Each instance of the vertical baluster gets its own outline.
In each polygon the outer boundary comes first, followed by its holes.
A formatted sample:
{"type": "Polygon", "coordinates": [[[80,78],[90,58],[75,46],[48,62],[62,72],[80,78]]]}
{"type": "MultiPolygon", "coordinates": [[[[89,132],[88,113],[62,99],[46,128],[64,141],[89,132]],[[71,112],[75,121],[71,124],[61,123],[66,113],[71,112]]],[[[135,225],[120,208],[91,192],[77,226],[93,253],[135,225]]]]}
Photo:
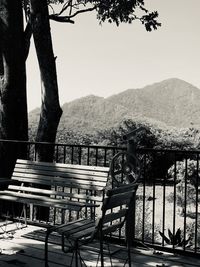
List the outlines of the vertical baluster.
{"type": "Polygon", "coordinates": [[[198,204],[199,198],[198,200],[199,196],[198,192],[199,182],[199,153],[197,153],[197,167],[196,182],[196,204],[195,219],[195,239],[194,237],[195,243],[195,253],[197,253],[198,243],[197,245],[198,241],[198,204]]]}
{"type": "Polygon", "coordinates": [[[58,155],[59,157],[59,152],[58,151],[59,145],[56,145],[56,156],[55,161],[58,162],[58,157],[59,159],[58,155]]]}
{"type": "Polygon", "coordinates": [[[78,164],[81,165],[81,161],[82,153],[82,149],[80,145],[79,149],[78,160],[78,164]]]}
{"type": "MultiPolygon", "coordinates": [[[[183,239],[186,240],[186,224],[187,220],[186,222],[187,212],[187,187],[188,171],[188,159],[186,154],[185,165],[185,179],[184,188],[185,186],[184,191],[184,226],[183,239]]],[[[185,251],[185,243],[184,241],[183,248],[185,251]]]]}
{"type": "MultiPolygon", "coordinates": [[[[165,213],[166,209],[165,211],[166,199],[166,178],[164,175],[163,188],[163,209],[162,224],[162,233],[165,234],[165,213]]],[[[162,246],[164,246],[164,238],[162,238],[162,246]]]]}
{"type": "Polygon", "coordinates": [[[75,163],[74,162],[74,146],[72,146],[71,149],[71,164],[75,163]]]}
{"type": "Polygon", "coordinates": [[[152,215],[152,244],[154,244],[154,239],[155,235],[154,230],[155,232],[155,187],[156,189],[155,177],[153,177],[153,200],[152,215]]]}
{"type": "Polygon", "coordinates": [[[87,150],[87,165],[90,165],[90,147],[88,147],[87,150]]]}
{"type": "Polygon", "coordinates": [[[66,163],[66,146],[64,144],[63,151],[63,163],[66,163]]]}
{"type": "Polygon", "coordinates": [[[26,159],[29,160],[30,160],[30,143],[27,143],[27,150],[26,148],[27,154],[26,159]]]}
{"type": "Polygon", "coordinates": [[[144,163],[144,174],[143,189],[143,206],[142,221],[142,242],[144,242],[144,238],[145,226],[145,209],[146,199],[145,201],[146,195],[146,158],[147,156],[145,152],[144,163]]]}
{"type": "MultiPolygon", "coordinates": [[[[174,165],[174,194],[173,209],[173,236],[175,235],[176,227],[176,188],[177,172],[177,167],[176,156],[176,152],[174,155],[174,162],[175,160],[174,165]]],[[[175,246],[173,243],[173,248],[174,250],[175,246]]]]}
{"type": "Polygon", "coordinates": [[[95,162],[96,167],[98,164],[98,148],[96,148],[95,162]]]}
{"type": "Polygon", "coordinates": [[[107,165],[107,149],[105,147],[104,152],[104,162],[103,166],[106,167],[107,165]]]}
{"type": "Polygon", "coordinates": [[[34,144],[34,158],[35,162],[37,158],[36,148],[36,144],[34,144]]]}

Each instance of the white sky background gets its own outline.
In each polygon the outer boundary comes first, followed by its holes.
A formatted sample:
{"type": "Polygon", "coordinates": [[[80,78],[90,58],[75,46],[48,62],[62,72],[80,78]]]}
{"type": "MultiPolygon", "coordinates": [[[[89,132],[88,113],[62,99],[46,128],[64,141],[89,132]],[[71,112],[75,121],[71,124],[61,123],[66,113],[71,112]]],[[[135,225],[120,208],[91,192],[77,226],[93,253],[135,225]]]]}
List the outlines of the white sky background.
{"type": "MultiPolygon", "coordinates": [[[[176,77],[191,83],[200,89],[200,0],[146,0],[146,7],[151,10],[157,10],[159,13],[159,20],[163,25],[156,31],[146,32],[145,27],[138,22],[133,22],[133,24],[121,24],[118,28],[116,25],[105,23],[100,26],[95,13],[83,14],[77,17],[74,25],[51,22],[51,27],[54,50],[54,54],[58,57],[56,61],[60,100],[61,104],[91,94],[106,97],[123,91],[132,88],[140,88],[146,85],[166,79],[176,77]]],[[[27,62],[28,106],[29,111],[40,106],[40,76],[36,57],[33,44],[27,62]]]]}

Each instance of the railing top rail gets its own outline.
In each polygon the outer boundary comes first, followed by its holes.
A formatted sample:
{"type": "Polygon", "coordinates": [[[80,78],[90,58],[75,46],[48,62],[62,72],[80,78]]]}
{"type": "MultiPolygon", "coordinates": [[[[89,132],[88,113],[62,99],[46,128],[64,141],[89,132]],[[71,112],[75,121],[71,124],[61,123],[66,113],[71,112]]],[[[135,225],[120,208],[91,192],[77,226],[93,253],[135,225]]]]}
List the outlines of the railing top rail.
{"type": "Polygon", "coordinates": [[[192,154],[200,154],[200,150],[198,149],[165,149],[149,148],[139,148],[135,150],[139,153],[152,152],[158,152],[163,153],[161,152],[173,153],[177,153],[192,154]]]}
{"type": "MultiPolygon", "coordinates": [[[[120,146],[114,146],[96,145],[77,144],[60,143],[40,142],[33,141],[15,140],[4,139],[0,139],[0,142],[11,143],[18,143],[34,145],[49,145],[58,146],[77,147],[87,148],[102,149],[111,149],[126,150],[126,147],[120,146]]],[[[156,148],[138,148],[135,150],[139,153],[156,152],[158,152],[163,153],[161,152],[170,153],[176,153],[195,154],[200,154],[200,150],[198,149],[174,149],[156,148]]]]}
{"type": "Polygon", "coordinates": [[[18,143],[29,144],[36,145],[38,144],[60,146],[77,147],[89,148],[88,147],[97,149],[115,149],[126,150],[126,147],[114,146],[110,146],[94,145],[77,144],[58,143],[42,142],[29,141],[17,140],[0,139],[0,142],[11,143],[18,143]]]}

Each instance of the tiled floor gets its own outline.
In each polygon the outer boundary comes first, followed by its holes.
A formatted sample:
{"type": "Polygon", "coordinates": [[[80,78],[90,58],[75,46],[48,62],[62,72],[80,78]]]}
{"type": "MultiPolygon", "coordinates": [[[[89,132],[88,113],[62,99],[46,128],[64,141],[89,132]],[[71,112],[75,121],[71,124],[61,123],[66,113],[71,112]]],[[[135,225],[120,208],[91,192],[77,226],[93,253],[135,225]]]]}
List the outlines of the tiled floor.
{"type": "MultiPolygon", "coordinates": [[[[1,251],[0,256],[0,266],[5,267],[11,267],[15,266],[24,267],[37,267],[44,266],[44,242],[45,230],[34,226],[29,226],[22,229],[14,230],[7,234],[3,234],[4,228],[0,228],[0,247],[1,251]]],[[[193,258],[191,257],[179,256],[167,253],[156,253],[152,250],[132,249],[132,266],[135,267],[142,266],[146,267],[150,266],[159,267],[189,267],[200,266],[200,259],[193,258]]],[[[69,266],[71,258],[71,254],[63,254],[58,243],[58,237],[52,237],[49,247],[49,267],[54,267],[69,266]]],[[[85,260],[87,266],[96,266],[96,260],[98,256],[98,247],[97,243],[94,243],[90,246],[85,247],[82,251],[82,255],[85,260]]],[[[124,248],[116,245],[111,245],[111,251],[114,252],[113,257],[113,266],[122,267],[127,254],[124,248]]],[[[106,255],[105,260],[105,266],[112,266],[109,259],[106,255]]],[[[12,230],[15,225],[11,224],[5,230],[12,230]]]]}

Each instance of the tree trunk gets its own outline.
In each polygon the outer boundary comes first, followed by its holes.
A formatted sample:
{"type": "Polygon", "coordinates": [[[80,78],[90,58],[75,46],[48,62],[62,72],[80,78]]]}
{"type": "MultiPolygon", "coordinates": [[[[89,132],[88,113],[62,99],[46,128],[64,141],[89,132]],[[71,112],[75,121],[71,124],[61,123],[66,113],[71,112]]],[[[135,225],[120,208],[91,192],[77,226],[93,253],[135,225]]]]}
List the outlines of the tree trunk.
{"type": "MultiPolygon", "coordinates": [[[[31,22],[34,41],[39,64],[41,77],[42,103],[39,123],[37,132],[36,141],[39,142],[47,142],[54,143],[56,138],[57,129],[62,113],[59,102],[58,89],[56,68],[55,61],[52,44],[50,28],[48,11],[47,0],[31,0],[31,22]]],[[[54,152],[54,146],[49,145],[47,146],[38,145],[37,150],[37,160],[42,161],[52,161],[54,152]]]]}
{"type": "MultiPolygon", "coordinates": [[[[23,15],[22,11],[21,0],[1,0],[0,3],[0,78],[0,139],[15,140],[28,140],[28,128],[27,109],[26,86],[26,77],[25,66],[24,47],[23,24],[23,15]]],[[[10,177],[13,170],[16,158],[19,157],[24,158],[26,155],[26,147],[19,147],[19,143],[11,144],[6,144],[0,141],[0,177],[10,177]]]]}
{"type": "MultiPolygon", "coordinates": [[[[52,44],[50,28],[48,11],[47,0],[30,0],[31,6],[31,23],[33,36],[38,60],[40,69],[41,80],[42,100],[40,119],[37,132],[36,141],[39,142],[43,142],[54,143],[56,138],[57,129],[62,113],[59,102],[58,89],[56,68],[55,61],[52,44]]],[[[37,161],[45,161],[49,162],[53,161],[54,151],[54,145],[37,145],[36,149],[37,161]]],[[[47,220],[49,217],[49,208],[41,208],[38,212],[37,219],[42,220],[47,220]]],[[[44,188],[48,188],[48,186],[44,186],[44,188]]]]}

